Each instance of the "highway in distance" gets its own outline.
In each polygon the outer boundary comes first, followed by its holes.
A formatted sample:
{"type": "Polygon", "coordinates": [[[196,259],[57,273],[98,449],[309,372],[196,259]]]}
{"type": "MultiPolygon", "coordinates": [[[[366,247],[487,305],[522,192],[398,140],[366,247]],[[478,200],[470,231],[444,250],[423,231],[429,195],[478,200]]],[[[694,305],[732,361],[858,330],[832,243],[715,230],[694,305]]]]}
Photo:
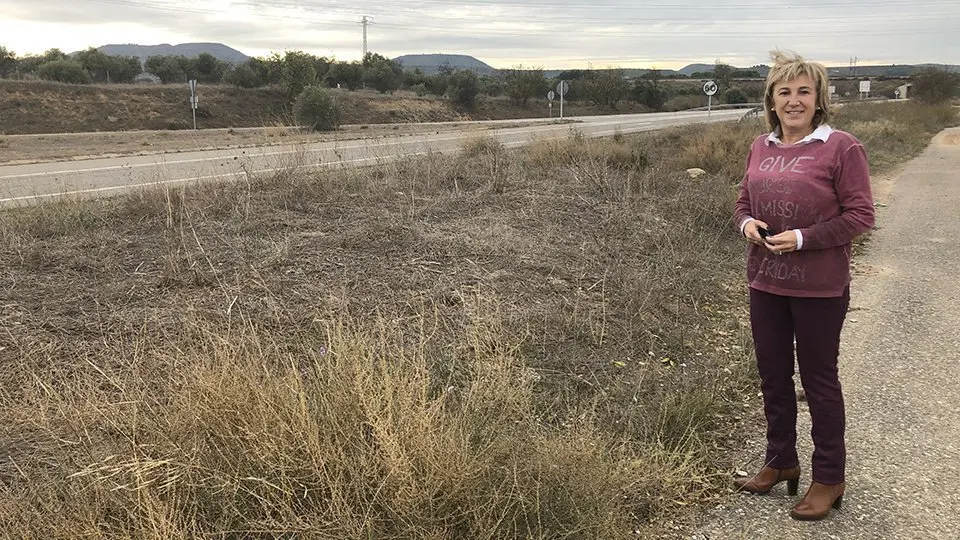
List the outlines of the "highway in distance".
{"type": "Polygon", "coordinates": [[[549,123],[542,120],[511,121],[511,127],[493,128],[488,131],[449,131],[370,139],[345,140],[292,146],[267,146],[151,155],[98,158],[79,161],[52,162],[16,165],[0,165],[0,206],[9,207],[46,201],[62,196],[107,196],[143,187],[234,178],[291,167],[310,168],[374,165],[379,162],[434,152],[456,152],[467,139],[491,135],[508,148],[525,145],[534,140],[568,137],[574,129],[590,138],[655,130],[672,126],[736,120],[744,114],[745,110],[718,110],[709,114],[705,111],[579,117],[566,119],[564,123],[549,123]]]}

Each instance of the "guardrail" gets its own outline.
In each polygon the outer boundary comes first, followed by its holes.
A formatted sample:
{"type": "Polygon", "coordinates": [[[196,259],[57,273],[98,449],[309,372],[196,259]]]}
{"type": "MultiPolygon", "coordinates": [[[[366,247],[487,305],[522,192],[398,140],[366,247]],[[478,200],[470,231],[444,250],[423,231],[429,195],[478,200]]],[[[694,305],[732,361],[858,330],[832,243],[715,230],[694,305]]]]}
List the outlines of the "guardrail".
{"type": "Polygon", "coordinates": [[[753,107],[747,111],[740,117],[739,121],[743,121],[749,118],[758,118],[765,107],[762,105],[758,105],[753,107]]]}

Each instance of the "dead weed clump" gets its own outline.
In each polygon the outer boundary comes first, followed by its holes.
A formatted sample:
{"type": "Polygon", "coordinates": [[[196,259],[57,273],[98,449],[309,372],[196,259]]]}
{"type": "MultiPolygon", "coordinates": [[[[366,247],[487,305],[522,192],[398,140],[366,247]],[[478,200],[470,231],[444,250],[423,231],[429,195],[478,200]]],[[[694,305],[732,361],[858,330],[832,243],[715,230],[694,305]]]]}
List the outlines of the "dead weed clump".
{"type": "Polygon", "coordinates": [[[700,168],[713,175],[736,182],[742,179],[745,162],[750,146],[757,135],[763,131],[763,126],[757,118],[734,124],[713,124],[701,127],[694,131],[686,130],[675,132],[666,136],[676,146],[673,163],[676,167],[681,169],[700,168]]]}
{"type": "Polygon", "coordinates": [[[494,317],[467,305],[468,327],[460,342],[436,342],[438,321],[425,319],[353,321],[320,320],[284,333],[243,323],[221,329],[198,320],[179,320],[185,330],[176,344],[160,347],[135,334],[102,345],[100,350],[71,360],[49,357],[50,351],[19,350],[21,366],[2,394],[5,455],[0,522],[20,537],[169,538],[222,537],[403,538],[623,538],[678,501],[692,500],[705,473],[699,457],[684,465],[664,449],[614,437],[588,418],[560,429],[542,423],[536,404],[535,378],[494,317]],[[447,362],[461,364],[462,377],[438,381],[430,366],[445,349],[447,362]],[[55,369],[25,373],[23,366],[53,364],[55,369]]]}

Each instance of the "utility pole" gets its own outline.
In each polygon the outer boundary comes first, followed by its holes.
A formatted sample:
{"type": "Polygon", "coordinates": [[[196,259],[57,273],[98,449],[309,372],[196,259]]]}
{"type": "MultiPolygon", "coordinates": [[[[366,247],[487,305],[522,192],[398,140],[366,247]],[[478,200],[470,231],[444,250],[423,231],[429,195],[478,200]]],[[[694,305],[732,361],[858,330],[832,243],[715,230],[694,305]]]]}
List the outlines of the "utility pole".
{"type": "Polygon", "coordinates": [[[367,34],[368,24],[372,23],[371,17],[363,16],[361,22],[363,29],[363,59],[365,59],[367,55],[368,51],[368,43],[367,34]]]}

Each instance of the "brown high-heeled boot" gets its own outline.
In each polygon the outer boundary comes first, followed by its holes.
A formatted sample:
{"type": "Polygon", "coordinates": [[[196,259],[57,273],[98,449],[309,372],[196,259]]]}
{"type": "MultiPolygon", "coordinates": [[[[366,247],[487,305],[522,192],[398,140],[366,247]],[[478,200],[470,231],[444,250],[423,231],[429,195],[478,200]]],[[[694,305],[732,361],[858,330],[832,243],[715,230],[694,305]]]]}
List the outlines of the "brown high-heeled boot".
{"type": "Polygon", "coordinates": [[[831,507],[837,510],[841,509],[843,495],[845,490],[845,483],[831,485],[813,482],[801,501],[795,505],[790,514],[793,519],[807,521],[823,520],[829,514],[831,507]]]}
{"type": "Polygon", "coordinates": [[[738,490],[756,494],[766,494],[777,484],[786,480],[788,487],[788,493],[791,495],[797,495],[799,484],[800,470],[799,466],[785,469],[778,469],[768,466],[764,466],[754,477],[737,479],[733,483],[738,490]]]}

